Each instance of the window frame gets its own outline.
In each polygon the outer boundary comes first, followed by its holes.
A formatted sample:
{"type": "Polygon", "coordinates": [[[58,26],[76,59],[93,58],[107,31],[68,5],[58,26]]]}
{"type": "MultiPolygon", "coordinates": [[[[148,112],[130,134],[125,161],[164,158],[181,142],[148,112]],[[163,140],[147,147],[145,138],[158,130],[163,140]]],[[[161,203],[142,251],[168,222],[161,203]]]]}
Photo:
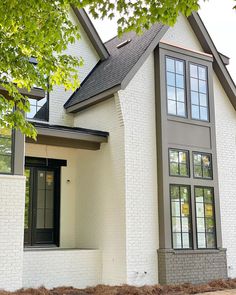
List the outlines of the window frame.
{"type": "MultiPolygon", "coordinates": [[[[165,69],[165,83],[166,101],[166,106],[167,116],[175,117],[184,119],[188,118],[188,111],[187,94],[187,90],[186,65],[186,60],[169,55],[165,55],[164,61],[165,65],[164,67],[165,69]],[[170,87],[174,87],[175,89],[175,96],[176,94],[176,88],[183,89],[175,86],[168,85],[167,82],[167,72],[170,72],[168,71],[167,70],[167,60],[168,58],[174,60],[175,63],[175,61],[179,61],[183,62],[183,73],[184,89],[183,87],[184,95],[184,103],[183,101],[185,108],[185,115],[183,116],[178,115],[177,112],[177,99],[176,102],[176,114],[172,114],[168,112],[168,101],[171,99],[168,99],[168,86],[170,87]]],[[[175,74],[175,85],[176,83],[176,72],[171,72],[175,74]]],[[[173,101],[175,100],[170,100],[173,101]]]]}
{"type": "MultiPolygon", "coordinates": [[[[11,153],[10,157],[11,159],[10,172],[2,172],[0,169],[0,175],[13,175],[14,173],[14,161],[15,145],[15,131],[11,130],[11,136],[8,138],[11,139],[11,153]]],[[[5,137],[1,136],[1,135],[0,133],[0,138],[4,138],[5,137]]],[[[5,156],[4,154],[0,154],[0,155],[5,156]]]]}
{"type": "MultiPolygon", "coordinates": [[[[216,215],[215,196],[215,190],[213,186],[195,185],[193,187],[194,198],[195,218],[195,225],[196,243],[196,250],[216,250],[217,248],[217,232],[216,215]],[[197,219],[197,214],[196,197],[195,190],[196,188],[205,189],[211,189],[212,191],[212,201],[213,211],[214,229],[214,235],[215,247],[210,248],[206,247],[202,248],[198,247],[198,238],[197,219]]],[[[207,241],[206,237],[207,231],[206,233],[205,207],[205,203],[203,200],[204,210],[204,218],[205,232],[205,243],[207,246],[207,241]]]]}
{"type": "MultiPolygon", "coordinates": [[[[169,176],[172,177],[189,178],[191,177],[190,160],[190,155],[189,150],[185,149],[173,148],[169,147],[168,150],[168,160],[169,176]],[[171,164],[170,159],[170,152],[171,150],[179,152],[186,152],[187,154],[187,159],[186,164],[188,175],[184,176],[185,175],[173,175],[171,174],[170,165],[171,164]]],[[[179,167],[179,162],[178,164],[178,169],[179,167]]]]}
{"type": "MultiPolygon", "coordinates": [[[[209,68],[207,65],[201,64],[196,62],[188,61],[188,73],[187,73],[189,85],[189,98],[186,99],[189,99],[190,111],[190,116],[191,120],[203,122],[210,122],[210,109],[209,92],[210,94],[209,87],[209,68]],[[207,120],[193,118],[192,113],[192,99],[191,92],[196,92],[191,89],[191,78],[194,78],[192,77],[191,76],[190,69],[191,65],[193,65],[199,67],[204,67],[206,70],[206,92],[207,110],[207,120]]],[[[198,95],[204,93],[199,92],[199,90],[197,91],[198,95]]],[[[201,104],[197,105],[200,111],[201,104]]],[[[199,86],[199,80],[202,80],[198,78],[197,77],[198,83],[199,86]]],[[[200,113],[199,114],[200,116],[200,113]]]]}
{"type": "Polygon", "coordinates": [[[195,179],[203,180],[207,181],[212,180],[214,179],[213,174],[213,158],[212,153],[205,152],[193,151],[192,152],[192,161],[193,177],[195,179]],[[201,156],[201,166],[202,176],[203,174],[202,157],[202,155],[210,156],[211,162],[211,176],[210,178],[202,177],[204,176],[200,177],[195,176],[195,172],[194,174],[195,169],[194,160],[194,155],[196,154],[200,154],[201,156]]]}
{"type": "MultiPolygon", "coordinates": [[[[191,185],[184,184],[180,184],[170,183],[169,186],[169,191],[170,209],[170,214],[171,232],[171,239],[172,249],[176,250],[174,251],[193,250],[194,248],[194,241],[193,237],[194,233],[193,228],[193,217],[192,202],[191,189],[191,185]],[[172,217],[173,219],[172,210],[172,206],[171,191],[171,187],[174,186],[175,186],[179,188],[180,191],[180,187],[186,187],[188,188],[189,198],[189,219],[190,223],[189,232],[189,241],[190,247],[188,248],[174,248],[173,237],[173,224],[172,217]]],[[[181,237],[181,245],[183,245],[183,241],[182,234],[183,234],[182,229],[182,218],[181,209],[180,211],[180,215],[181,233],[180,231],[181,237]]],[[[181,204],[181,200],[179,203],[181,204]]]]}

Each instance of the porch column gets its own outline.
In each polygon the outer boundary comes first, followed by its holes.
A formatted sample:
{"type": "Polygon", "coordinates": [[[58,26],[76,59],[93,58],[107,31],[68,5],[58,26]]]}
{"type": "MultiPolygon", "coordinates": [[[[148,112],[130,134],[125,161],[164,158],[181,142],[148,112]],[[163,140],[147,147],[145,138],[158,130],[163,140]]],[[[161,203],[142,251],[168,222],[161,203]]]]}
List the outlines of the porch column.
{"type": "Polygon", "coordinates": [[[24,136],[17,132],[16,133],[13,142],[13,153],[12,157],[13,163],[13,174],[9,175],[0,175],[0,289],[11,291],[22,288],[23,264],[23,248],[24,226],[24,216],[25,194],[25,177],[23,176],[24,158],[24,136]]]}

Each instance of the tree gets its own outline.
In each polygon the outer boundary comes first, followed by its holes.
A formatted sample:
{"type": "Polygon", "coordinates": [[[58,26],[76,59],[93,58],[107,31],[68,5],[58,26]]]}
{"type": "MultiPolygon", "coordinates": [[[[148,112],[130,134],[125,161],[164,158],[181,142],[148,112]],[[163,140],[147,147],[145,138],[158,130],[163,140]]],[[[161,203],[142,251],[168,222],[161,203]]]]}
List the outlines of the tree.
{"type": "Polygon", "coordinates": [[[51,91],[54,85],[62,85],[67,89],[75,90],[79,85],[78,67],[83,66],[83,60],[64,53],[69,43],[74,43],[76,38],[81,38],[77,27],[67,18],[72,5],[81,8],[87,8],[94,18],[103,18],[107,17],[111,19],[118,14],[118,34],[128,31],[133,30],[140,34],[143,29],[147,29],[156,22],[160,22],[170,25],[174,24],[180,12],[187,16],[199,8],[198,0],[140,0],[136,1],[120,0],[113,1],[99,0],[0,0],[0,86],[6,89],[8,96],[0,94],[0,127],[18,129],[25,134],[34,138],[36,137],[36,132],[33,126],[25,120],[24,113],[29,111],[30,105],[27,96],[21,94],[19,89],[23,88],[30,91],[34,85],[42,88],[46,91],[51,91]],[[37,67],[29,61],[31,57],[35,57],[37,61],[37,67]]]}

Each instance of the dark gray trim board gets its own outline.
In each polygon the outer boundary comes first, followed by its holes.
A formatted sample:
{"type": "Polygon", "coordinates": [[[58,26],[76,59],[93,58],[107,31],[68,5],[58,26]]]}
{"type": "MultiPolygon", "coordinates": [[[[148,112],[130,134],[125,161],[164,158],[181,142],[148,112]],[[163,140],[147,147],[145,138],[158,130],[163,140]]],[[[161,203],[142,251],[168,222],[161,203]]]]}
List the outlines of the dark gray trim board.
{"type": "Polygon", "coordinates": [[[217,50],[211,38],[200,17],[197,13],[194,12],[188,19],[190,24],[200,43],[204,51],[213,55],[214,59],[213,66],[213,68],[216,74],[222,85],[222,86],[230,100],[235,109],[236,109],[236,88],[235,84],[226,67],[222,58],[222,57],[217,50]]]}
{"type": "Polygon", "coordinates": [[[97,32],[90,19],[84,9],[79,9],[75,7],[72,7],[73,10],[79,21],[86,33],[89,39],[90,40],[101,59],[102,60],[107,59],[109,56],[109,54],[106,48],[100,38],[100,37],[97,32]]]}
{"type": "Polygon", "coordinates": [[[66,110],[67,113],[75,113],[79,111],[81,111],[91,106],[108,99],[112,97],[113,97],[113,95],[121,89],[121,85],[118,85],[108,90],[90,98],[90,99],[84,101],[69,107],[66,110]]]}
{"type": "MultiPolygon", "coordinates": [[[[45,91],[43,89],[34,87],[36,88],[32,88],[30,92],[23,88],[19,89],[19,91],[21,94],[33,99],[40,100],[44,98],[45,96],[45,91]]],[[[6,98],[10,98],[9,94],[8,96],[8,91],[2,86],[0,86],[0,93],[2,93],[6,98]]]]}
{"type": "Polygon", "coordinates": [[[14,150],[13,157],[13,174],[16,175],[24,175],[24,162],[25,144],[25,137],[20,131],[16,130],[14,132],[14,147],[13,152],[14,150]]]}
{"type": "MultiPolygon", "coordinates": [[[[125,89],[126,87],[150,54],[157,46],[161,39],[168,30],[167,26],[160,27],[159,23],[159,27],[154,25],[150,30],[144,33],[138,43],[135,36],[132,32],[128,35],[123,37],[120,41],[124,41],[129,37],[131,41],[126,45],[119,49],[124,50],[127,60],[125,61],[124,54],[116,50],[118,42],[116,37],[106,43],[106,46],[110,53],[110,56],[106,62],[96,66],[86,79],[89,80],[81,86],[77,91],[73,93],[69,100],[65,104],[64,106],[67,112],[78,112],[110,97],[105,93],[116,86],[120,86],[120,89],[125,89]],[[129,50],[129,46],[134,50],[131,46],[136,46],[136,51],[140,54],[137,60],[133,63],[128,71],[126,71],[126,64],[129,64],[132,58],[127,50],[129,50]],[[124,70],[124,75],[119,79],[121,80],[115,78],[124,70]],[[142,48],[142,42],[146,42],[147,48],[142,48]],[[153,28],[157,32],[155,36],[153,34],[153,28]],[[114,61],[115,58],[118,62],[120,58],[120,64],[114,61]],[[109,80],[107,77],[107,72],[109,72],[109,80]],[[106,78],[103,81],[102,77],[106,78]]],[[[189,22],[201,45],[205,53],[201,53],[202,59],[207,58],[207,54],[213,58],[213,68],[225,91],[235,109],[236,109],[236,87],[225,65],[229,64],[229,58],[226,56],[218,52],[198,14],[194,12],[188,19],[189,22]]],[[[192,56],[197,55],[197,52],[191,51],[192,56]]]]}
{"type": "Polygon", "coordinates": [[[96,150],[100,148],[101,143],[105,143],[108,141],[108,137],[109,133],[107,132],[93,130],[81,128],[66,127],[62,126],[44,124],[40,123],[34,123],[38,133],[37,138],[37,142],[30,138],[26,138],[26,143],[44,144],[48,145],[68,147],[85,149],[96,150]]]}

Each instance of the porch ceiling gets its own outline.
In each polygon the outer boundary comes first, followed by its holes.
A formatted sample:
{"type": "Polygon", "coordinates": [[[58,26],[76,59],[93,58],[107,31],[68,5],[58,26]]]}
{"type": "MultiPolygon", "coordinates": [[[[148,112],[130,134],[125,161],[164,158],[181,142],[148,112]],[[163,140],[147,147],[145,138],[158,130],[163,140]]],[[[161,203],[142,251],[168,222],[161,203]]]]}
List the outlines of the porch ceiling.
{"type": "Polygon", "coordinates": [[[27,143],[42,144],[74,148],[82,149],[95,150],[100,149],[100,144],[108,141],[109,132],[107,132],[75,127],[68,127],[56,125],[52,125],[43,123],[39,123],[33,122],[33,124],[37,130],[38,134],[37,137],[37,141],[27,137],[26,140],[27,143]]]}

